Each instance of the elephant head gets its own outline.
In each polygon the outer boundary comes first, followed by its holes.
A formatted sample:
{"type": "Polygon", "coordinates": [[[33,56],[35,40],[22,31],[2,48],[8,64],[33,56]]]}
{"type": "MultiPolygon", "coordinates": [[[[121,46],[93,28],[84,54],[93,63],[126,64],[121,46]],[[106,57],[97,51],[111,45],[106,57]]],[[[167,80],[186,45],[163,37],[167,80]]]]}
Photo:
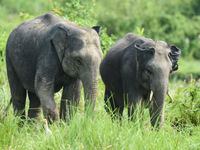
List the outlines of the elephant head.
{"type": "Polygon", "coordinates": [[[144,38],[143,39],[139,39],[135,41],[135,47],[137,50],[137,77],[140,84],[140,85],[149,92],[147,93],[150,97],[150,102],[152,97],[152,103],[150,106],[150,110],[151,122],[153,126],[155,125],[156,121],[158,121],[158,125],[162,122],[164,113],[163,110],[165,98],[166,95],[168,90],[169,74],[178,69],[178,65],[177,63],[181,52],[180,49],[175,46],[170,46],[166,43],[163,41],[154,41],[150,39],[144,38]]]}
{"type": "Polygon", "coordinates": [[[100,27],[96,26],[90,29],[91,28],[85,28],[75,25],[76,24],[69,25],[66,23],[61,23],[56,25],[52,31],[51,43],[55,50],[57,54],[63,70],[67,75],[73,78],[76,78],[81,80],[83,84],[85,97],[86,106],[90,103],[91,103],[93,110],[94,108],[98,83],[99,67],[102,57],[102,52],[100,46],[99,35],[100,27]],[[87,101],[90,100],[92,101],[87,101]]]}

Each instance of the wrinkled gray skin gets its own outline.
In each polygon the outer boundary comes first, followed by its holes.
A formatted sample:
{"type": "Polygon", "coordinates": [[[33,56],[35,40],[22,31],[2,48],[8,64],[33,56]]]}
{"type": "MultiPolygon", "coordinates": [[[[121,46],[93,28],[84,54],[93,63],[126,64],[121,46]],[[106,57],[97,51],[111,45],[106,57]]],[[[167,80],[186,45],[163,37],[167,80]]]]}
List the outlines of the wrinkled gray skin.
{"type": "Polygon", "coordinates": [[[65,118],[65,115],[71,115],[71,106],[77,106],[79,102],[81,89],[81,80],[83,84],[85,97],[85,106],[91,105],[92,110],[94,109],[98,83],[99,66],[101,61],[102,55],[98,33],[100,29],[97,25],[93,29],[81,27],[73,23],[60,18],[52,14],[48,13],[31,20],[26,21],[20,25],[11,33],[7,42],[6,53],[7,71],[11,94],[11,98],[16,114],[22,114],[22,118],[24,118],[24,114],[26,95],[28,93],[30,104],[28,113],[28,117],[33,118],[38,116],[41,111],[40,107],[42,107],[45,117],[54,121],[59,119],[58,110],[54,98],[54,93],[63,88],[60,117],[65,118]],[[66,112],[66,101],[68,107],[66,112]]]}
{"type": "Polygon", "coordinates": [[[116,42],[114,46],[110,48],[100,66],[100,71],[102,79],[105,84],[105,107],[108,112],[113,111],[114,114],[122,115],[124,107],[124,104],[128,104],[128,116],[132,118],[132,116],[137,105],[141,106],[142,104],[146,103],[150,110],[151,124],[154,126],[157,120],[159,125],[163,120],[164,114],[164,104],[165,98],[168,88],[169,76],[171,72],[178,69],[177,61],[180,54],[180,50],[174,46],[170,46],[163,41],[156,41],[129,33],[122,39],[116,42]],[[154,92],[151,105],[149,99],[151,90],[154,92]]]}

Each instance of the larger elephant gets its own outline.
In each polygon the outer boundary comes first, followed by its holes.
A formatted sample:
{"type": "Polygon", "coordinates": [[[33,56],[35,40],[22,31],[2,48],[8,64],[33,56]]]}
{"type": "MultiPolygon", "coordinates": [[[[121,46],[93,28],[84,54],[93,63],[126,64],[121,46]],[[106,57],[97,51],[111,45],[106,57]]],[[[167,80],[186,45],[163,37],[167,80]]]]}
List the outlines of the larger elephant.
{"type": "Polygon", "coordinates": [[[28,117],[33,118],[38,116],[41,112],[41,106],[45,117],[50,118],[54,121],[59,119],[59,115],[54,98],[54,93],[63,88],[60,117],[65,117],[65,114],[72,114],[70,107],[68,108],[66,113],[66,101],[69,106],[72,105],[77,106],[80,98],[81,86],[81,81],[84,88],[85,102],[85,106],[90,105],[92,110],[94,109],[98,83],[99,66],[102,58],[102,52],[100,46],[99,34],[100,27],[96,26],[92,28],[87,28],[79,26],[74,23],[70,22],[50,13],[48,13],[27,21],[26,21],[13,30],[8,39],[6,49],[6,54],[7,72],[11,94],[11,98],[16,114],[22,114],[22,118],[24,115],[25,104],[27,92],[29,97],[30,103],[28,113],[28,117]]]}
{"type": "Polygon", "coordinates": [[[128,104],[128,113],[129,117],[132,117],[137,105],[141,106],[145,101],[149,106],[151,120],[151,124],[154,126],[157,120],[159,125],[163,120],[164,114],[164,105],[165,97],[167,93],[170,73],[178,69],[178,64],[177,64],[180,53],[180,49],[175,46],[169,46],[166,42],[162,41],[157,41],[130,33],[125,36],[125,37],[115,43],[117,44],[110,48],[100,66],[100,71],[102,79],[105,84],[105,102],[107,111],[113,111],[114,114],[119,113],[117,114],[122,115],[125,104],[128,104]]]}

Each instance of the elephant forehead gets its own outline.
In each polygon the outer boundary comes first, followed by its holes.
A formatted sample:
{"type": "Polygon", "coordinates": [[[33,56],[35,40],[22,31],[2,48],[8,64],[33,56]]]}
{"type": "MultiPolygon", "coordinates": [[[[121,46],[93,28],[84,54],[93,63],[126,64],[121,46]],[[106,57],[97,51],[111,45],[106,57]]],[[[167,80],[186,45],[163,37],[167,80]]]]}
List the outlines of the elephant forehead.
{"type": "Polygon", "coordinates": [[[141,37],[141,39],[137,39],[136,42],[139,40],[139,41],[143,41],[143,43],[139,46],[142,48],[146,49],[155,47],[155,43],[152,39],[141,37]]]}
{"type": "Polygon", "coordinates": [[[100,57],[102,57],[102,54],[100,46],[100,42],[98,34],[93,29],[87,28],[82,28],[82,27],[75,33],[78,38],[84,43],[82,49],[84,50],[81,52],[86,53],[86,55],[90,53],[95,54],[95,53],[100,57]]]}
{"type": "Polygon", "coordinates": [[[170,51],[169,47],[167,43],[163,41],[155,41],[155,45],[156,53],[161,54],[168,54],[170,51]]]}
{"type": "Polygon", "coordinates": [[[88,60],[89,61],[99,61],[100,58],[101,60],[102,54],[100,46],[98,47],[97,48],[96,44],[87,43],[87,41],[81,48],[81,49],[77,51],[73,51],[71,54],[75,57],[78,57],[79,56],[83,58],[88,60]]]}
{"type": "Polygon", "coordinates": [[[77,33],[76,33],[79,38],[84,41],[88,44],[92,44],[96,42],[97,40],[98,42],[98,36],[91,31],[89,30],[90,31],[83,30],[81,30],[77,33]]]}

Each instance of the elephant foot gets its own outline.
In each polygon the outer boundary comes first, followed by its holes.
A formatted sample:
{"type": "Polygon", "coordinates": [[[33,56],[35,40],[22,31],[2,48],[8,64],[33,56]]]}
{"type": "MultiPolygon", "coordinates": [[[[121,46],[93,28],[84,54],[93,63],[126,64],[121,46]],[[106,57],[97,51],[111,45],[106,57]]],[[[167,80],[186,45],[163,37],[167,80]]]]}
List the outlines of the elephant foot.
{"type": "Polygon", "coordinates": [[[47,117],[48,123],[52,124],[50,123],[52,123],[59,120],[59,112],[57,108],[53,109],[55,110],[49,109],[44,109],[43,112],[46,119],[47,117]]]}

